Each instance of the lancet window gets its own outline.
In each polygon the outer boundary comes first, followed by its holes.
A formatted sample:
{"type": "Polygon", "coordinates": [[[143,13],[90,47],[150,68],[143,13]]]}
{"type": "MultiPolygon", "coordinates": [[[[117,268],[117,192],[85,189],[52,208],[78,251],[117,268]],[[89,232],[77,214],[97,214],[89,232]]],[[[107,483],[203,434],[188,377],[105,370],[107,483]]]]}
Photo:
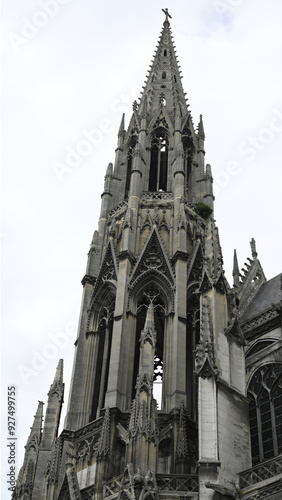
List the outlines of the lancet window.
{"type": "Polygon", "coordinates": [[[158,129],[152,134],[151,145],[151,155],[150,168],[149,187],[149,191],[167,191],[167,181],[168,159],[168,139],[166,131],[163,129],[158,129]]]}
{"type": "Polygon", "coordinates": [[[251,380],[248,391],[250,423],[251,441],[253,465],[263,460],[271,458],[282,453],[282,365],[276,364],[271,364],[262,367],[256,371],[251,380]]]}
{"type": "Polygon", "coordinates": [[[104,407],[106,394],[108,383],[111,349],[113,324],[113,313],[115,301],[115,296],[113,292],[109,292],[106,300],[99,310],[97,317],[97,330],[95,334],[96,349],[95,354],[96,360],[94,378],[94,386],[92,410],[91,421],[100,416],[100,410],[104,407]]]}

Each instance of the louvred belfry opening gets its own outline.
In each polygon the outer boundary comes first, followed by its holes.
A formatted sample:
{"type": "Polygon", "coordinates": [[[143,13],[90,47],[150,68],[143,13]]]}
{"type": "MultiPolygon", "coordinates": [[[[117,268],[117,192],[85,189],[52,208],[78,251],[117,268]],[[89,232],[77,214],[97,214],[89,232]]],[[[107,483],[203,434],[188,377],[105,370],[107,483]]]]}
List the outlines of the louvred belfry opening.
{"type": "Polygon", "coordinates": [[[153,133],[151,141],[151,151],[150,168],[149,187],[149,191],[167,191],[167,180],[168,158],[168,140],[167,135],[165,131],[160,129],[153,133]]]}

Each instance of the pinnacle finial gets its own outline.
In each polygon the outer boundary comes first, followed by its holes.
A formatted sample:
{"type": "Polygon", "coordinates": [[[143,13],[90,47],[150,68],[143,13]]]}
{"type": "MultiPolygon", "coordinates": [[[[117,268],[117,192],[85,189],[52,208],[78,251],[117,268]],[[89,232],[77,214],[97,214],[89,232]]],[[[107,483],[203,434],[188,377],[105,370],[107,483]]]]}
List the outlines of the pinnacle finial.
{"type": "Polygon", "coordinates": [[[54,381],[58,381],[62,382],[63,380],[63,359],[60,359],[57,366],[55,376],[54,381]]]}
{"type": "Polygon", "coordinates": [[[168,18],[172,18],[173,17],[169,14],[168,9],[167,7],[166,9],[162,9],[162,10],[164,13],[166,17],[165,22],[169,22],[168,19],[168,18]]]}
{"type": "Polygon", "coordinates": [[[234,286],[239,286],[239,277],[240,275],[238,262],[236,249],[235,251],[234,249],[233,266],[233,273],[232,273],[234,280],[234,286]]]}
{"type": "Polygon", "coordinates": [[[258,254],[257,255],[256,246],[256,242],[253,237],[250,243],[252,254],[253,259],[256,259],[258,254]]]}
{"type": "Polygon", "coordinates": [[[123,113],[119,129],[118,136],[119,137],[124,135],[125,129],[125,113],[123,113]]]}
{"type": "Polygon", "coordinates": [[[238,262],[236,249],[234,250],[233,265],[233,276],[237,275],[238,274],[239,276],[239,267],[238,262]]]}
{"type": "Polygon", "coordinates": [[[148,307],[146,316],[144,330],[154,329],[154,306],[152,301],[151,301],[148,307]]]}
{"type": "Polygon", "coordinates": [[[202,114],[200,114],[200,118],[198,128],[198,134],[200,138],[204,140],[205,138],[205,134],[204,130],[202,114]]]}
{"type": "Polygon", "coordinates": [[[63,378],[63,359],[60,359],[57,366],[54,379],[52,384],[51,385],[48,394],[49,397],[53,397],[55,394],[57,398],[59,396],[61,397],[63,394],[64,389],[63,378]]]}

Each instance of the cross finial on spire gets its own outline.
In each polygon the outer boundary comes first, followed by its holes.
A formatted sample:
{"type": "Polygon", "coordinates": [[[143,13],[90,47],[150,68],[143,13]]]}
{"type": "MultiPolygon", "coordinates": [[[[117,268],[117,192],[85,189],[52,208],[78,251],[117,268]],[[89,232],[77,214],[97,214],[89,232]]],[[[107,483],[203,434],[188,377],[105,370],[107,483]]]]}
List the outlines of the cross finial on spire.
{"type": "Polygon", "coordinates": [[[169,14],[168,9],[167,7],[166,9],[162,9],[162,10],[166,16],[166,17],[165,21],[168,22],[168,17],[171,18],[173,17],[169,14]]]}

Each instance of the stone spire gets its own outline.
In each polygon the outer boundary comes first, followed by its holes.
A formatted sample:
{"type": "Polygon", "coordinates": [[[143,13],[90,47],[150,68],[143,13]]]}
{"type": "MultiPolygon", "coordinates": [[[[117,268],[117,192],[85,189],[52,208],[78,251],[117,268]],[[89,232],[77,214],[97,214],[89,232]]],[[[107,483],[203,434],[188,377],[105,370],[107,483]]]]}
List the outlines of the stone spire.
{"type": "Polygon", "coordinates": [[[179,105],[183,115],[188,110],[185,95],[182,85],[181,79],[182,79],[180,67],[178,61],[168,18],[171,17],[165,12],[166,16],[153,59],[152,60],[141,98],[139,108],[141,110],[146,99],[149,112],[159,109],[160,103],[165,103],[168,111],[175,111],[179,105]]]}

